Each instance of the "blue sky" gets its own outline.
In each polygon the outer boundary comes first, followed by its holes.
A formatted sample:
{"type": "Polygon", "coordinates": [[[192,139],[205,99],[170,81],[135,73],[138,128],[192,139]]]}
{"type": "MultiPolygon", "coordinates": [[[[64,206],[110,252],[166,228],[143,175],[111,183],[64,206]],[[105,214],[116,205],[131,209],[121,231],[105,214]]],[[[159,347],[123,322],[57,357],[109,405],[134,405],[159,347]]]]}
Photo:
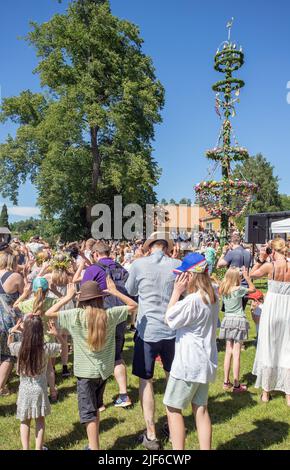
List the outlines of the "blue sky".
{"type": "MultiPolygon", "coordinates": [[[[225,0],[111,0],[112,12],[139,25],[144,42],[144,51],[152,56],[158,77],[166,88],[166,105],[163,111],[163,123],[157,127],[154,145],[154,155],[163,171],[157,191],[159,198],[174,199],[185,197],[193,199],[193,185],[206,177],[209,164],[204,155],[205,150],[215,146],[220,126],[220,122],[214,110],[214,94],[211,89],[213,83],[223,77],[213,69],[214,55],[219,44],[226,39],[226,22],[233,16],[235,20],[232,36],[245,49],[246,63],[236,74],[247,82],[241,93],[241,102],[237,108],[237,116],[232,122],[240,144],[248,148],[251,154],[262,152],[267,159],[271,161],[280,180],[280,191],[289,194],[290,154],[290,106],[287,102],[287,95],[290,91],[290,30],[289,26],[290,4],[289,0],[244,0],[240,2],[225,0]]],[[[1,5],[0,49],[2,62],[0,83],[3,97],[15,95],[25,89],[39,90],[39,79],[31,73],[37,62],[35,51],[18,37],[27,34],[30,20],[41,22],[46,21],[55,13],[64,10],[69,1],[59,5],[56,0],[11,0],[1,5]]],[[[34,207],[36,202],[36,191],[28,184],[20,191],[19,206],[34,207]]],[[[1,125],[0,130],[0,140],[4,141],[9,131],[13,131],[12,125],[1,125]]],[[[11,220],[21,216],[13,214],[11,220]]]]}

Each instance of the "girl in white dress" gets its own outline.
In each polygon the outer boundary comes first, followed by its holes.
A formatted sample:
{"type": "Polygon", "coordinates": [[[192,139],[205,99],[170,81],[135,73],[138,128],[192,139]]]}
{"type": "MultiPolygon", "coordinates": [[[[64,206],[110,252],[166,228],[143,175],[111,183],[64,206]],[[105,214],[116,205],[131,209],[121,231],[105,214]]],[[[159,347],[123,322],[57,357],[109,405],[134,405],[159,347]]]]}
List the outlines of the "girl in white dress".
{"type": "Polygon", "coordinates": [[[268,277],[268,290],[263,307],[263,314],[260,321],[258,342],[255,360],[253,368],[253,374],[257,376],[256,385],[257,388],[261,387],[263,390],[261,397],[262,402],[267,402],[272,398],[269,392],[276,390],[285,392],[287,405],[290,406],[290,264],[286,257],[287,248],[284,239],[277,238],[271,242],[271,262],[267,262],[268,254],[263,250],[260,255],[250,274],[251,278],[257,278],[268,277]]]}

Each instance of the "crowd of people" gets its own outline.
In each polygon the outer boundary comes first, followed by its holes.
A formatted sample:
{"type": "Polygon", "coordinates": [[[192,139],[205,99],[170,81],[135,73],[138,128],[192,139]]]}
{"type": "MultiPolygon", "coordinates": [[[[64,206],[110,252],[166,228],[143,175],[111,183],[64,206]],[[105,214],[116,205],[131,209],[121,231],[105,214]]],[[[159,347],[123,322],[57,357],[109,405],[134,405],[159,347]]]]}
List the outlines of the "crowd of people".
{"type": "Polygon", "coordinates": [[[17,239],[0,244],[0,397],[9,395],[9,381],[14,365],[20,378],[17,402],[17,418],[20,422],[20,434],[23,450],[29,449],[31,420],[35,420],[35,449],[44,450],[45,418],[51,411],[51,404],[59,400],[55,380],[56,357],[60,356],[63,379],[72,373],[69,368],[69,353],[73,353],[73,372],[77,380],[77,393],[80,421],[86,428],[89,450],[100,450],[100,413],[106,409],[103,398],[107,380],[114,375],[118,392],[114,407],[130,407],[132,402],[127,389],[128,370],[122,356],[127,328],[134,332],[134,344],[132,374],[139,378],[139,395],[146,429],[138,441],[148,450],[158,450],[160,445],[155,426],[154,368],[157,360],[161,362],[165,373],[164,400],[168,423],[163,430],[169,437],[174,450],[185,450],[185,429],[182,411],[191,404],[201,450],[211,449],[212,429],[207,404],[210,383],[215,382],[218,364],[217,331],[219,327],[219,339],[226,341],[223,390],[234,394],[247,392],[247,385],[240,382],[240,368],[241,350],[248,337],[249,325],[245,307],[249,303],[257,334],[257,348],[252,372],[256,377],[256,387],[262,389],[260,400],[265,403],[272,399],[271,392],[277,390],[285,393],[286,405],[290,408],[290,292],[289,245],[279,237],[260,249],[253,255],[248,246],[243,246],[239,234],[234,233],[229,243],[221,247],[217,237],[201,239],[197,247],[183,252],[180,240],[174,240],[165,232],[155,232],[146,240],[137,240],[133,242],[97,241],[93,239],[67,244],[58,243],[53,247],[36,235],[26,244],[17,239]],[[268,290],[266,295],[255,288],[254,279],[268,278],[268,290]],[[223,319],[219,320],[220,311],[224,312],[223,319]]]}

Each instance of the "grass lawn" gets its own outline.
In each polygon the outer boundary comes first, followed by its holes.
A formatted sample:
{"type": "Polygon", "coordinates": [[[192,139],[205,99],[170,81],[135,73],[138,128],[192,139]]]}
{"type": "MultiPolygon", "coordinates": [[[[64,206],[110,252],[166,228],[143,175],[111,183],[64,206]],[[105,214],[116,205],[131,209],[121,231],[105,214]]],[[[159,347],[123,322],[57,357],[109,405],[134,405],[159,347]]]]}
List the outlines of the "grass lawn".
{"type": "MultiPolygon", "coordinates": [[[[224,346],[220,344],[218,376],[216,383],[210,386],[209,409],[213,426],[213,449],[222,450],[248,449],[259,450],[264,449],[281,450],[290,449],[290,410],[287,406],[283,394],[276,392],[271,402],[264,404],[259,401],[260,391],[254,388],[255,379],[251,374],[255,353],[255,348],[253,341],[255,334],[254,324],[251,320],[250,340],[246,342],[246,350],[242,352],[241,363],[241,383],[248,383],[249,389],[247,393],[235,395],[223,391],[222,387],[223,379],[223,368],[224,346]]],[[[133,346],[133,335],[128,332],[125,349],[125,357],[129,373],[129,393],[134,403],[131,409],[115,409],[112,403],[116,393],[116,385],[113,379],[108,381],[105,396],[106,411],[101,414],[101,449],[112,450],[141,449],[135,438],[144,430],[144,424],[138,397],[138,378],[131,376],[131,362],[133,346]]],[[[82,449],[87,443],[84,427],[79,423],[76,390],[76,378],[61,379],[60,372],[60,365],[57,365],[59,397],[59,403],[52,405],[52,412],[46,421],[46,436],[45,443],[49,449],[60,450],[71,450],[82,449]]],[[[0,450],[11,450],[20,449],[19,423],[15,418],[18,383],[18,377],[13,375],[10,386],[13,393],[10,397],[0,398],[0,450]]],[[[157,362],[155,372],[156,413],[157,431],[161,438],[161,429],[166,420],[164,406],[162,402],[165,385],[162,367],[157,362]]],[[[188,408],[184,414],[188,431],[186,449],[198,449],[198,443],[193,421],[188,408]]],[[[164,449],[171,449],[170,443],[164,442],[164,449]]]]}

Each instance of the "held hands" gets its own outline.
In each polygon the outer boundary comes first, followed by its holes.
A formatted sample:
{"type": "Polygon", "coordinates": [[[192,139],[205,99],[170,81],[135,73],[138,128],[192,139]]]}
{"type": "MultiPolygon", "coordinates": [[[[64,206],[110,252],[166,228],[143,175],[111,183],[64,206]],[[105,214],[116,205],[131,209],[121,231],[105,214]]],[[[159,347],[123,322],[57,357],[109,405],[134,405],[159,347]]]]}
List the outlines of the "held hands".
{"type": "Polygon", "coordinates": [[[186,291],[188,284],[188,277],[187,273],[182,273],[176,278],[174,286],[174,291],[180,295],[186,291]]]}

